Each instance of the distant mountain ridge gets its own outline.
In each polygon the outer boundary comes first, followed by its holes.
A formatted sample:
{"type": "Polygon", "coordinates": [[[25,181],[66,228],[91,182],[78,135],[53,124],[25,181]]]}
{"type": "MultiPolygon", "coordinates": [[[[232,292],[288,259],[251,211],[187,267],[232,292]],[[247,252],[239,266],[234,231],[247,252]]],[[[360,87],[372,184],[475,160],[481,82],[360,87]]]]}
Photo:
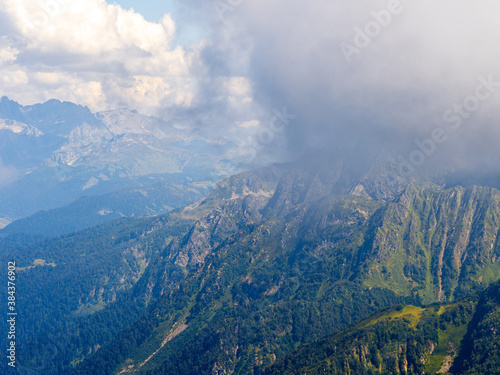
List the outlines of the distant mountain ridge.
{"type": "MultiPolygon", "coordinates": [[[[125,108],[93,114],[88,108],[71,103],[51,100],[45,103],[25,106],[2,96],[0,100],[0,161],[16,171],[16,179],[0,187],[0,218],[6,222],[32,215],[39,211],[64,207],[82,197],[117,193],[127,189],[151,189],[166,180],[172,180],[170,176],[181,175],[187,198],[196,200],[204,195],[220,179],[239,170],[238,163],[232,159],[231,152],[236,146],[231,140],[208,132],[170,124],[157,118],[145,116],[125,108]]],[[[180,207],[188,202],[183,198],[171,196],[171,200],[165,203],[165,207],[180,207]]],[[[162,204],[158,210],[151,210],[152,215],[166,212],[162,204]]],[[[144,211],[139,210],[132,214],[143,215],[144,211]]]]}

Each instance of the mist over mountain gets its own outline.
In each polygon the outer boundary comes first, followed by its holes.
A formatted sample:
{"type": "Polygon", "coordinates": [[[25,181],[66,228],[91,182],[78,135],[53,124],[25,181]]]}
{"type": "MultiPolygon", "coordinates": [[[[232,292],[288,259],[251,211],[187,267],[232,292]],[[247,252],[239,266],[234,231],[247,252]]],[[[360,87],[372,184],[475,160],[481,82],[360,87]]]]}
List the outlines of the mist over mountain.
{"type": "MultiPolygon", "coordinates": [[[[221,1],[214,17],[211,3],[201,9],[197,16],[211,21],[214,26],[211,38],[202,55],[213,80],[207,80],[209,86],[218,76],[246,73],[251,81],[255,99],[269,115],[273,108],[286,109],[297,117],[286,125],[287,145],[279,144],[272,147],[296,158],[300,155],[322,150],[340,149],[358,143],[360,138],[384,145],[405,172],[411,164],[411,171],[434,167],[463,169],[465,174],[493,174],[498,172],[499,158],[498,148],[493,146],[499,142],[497,119],[500,100],[500,71],[497,64],[498,52],[492,48],[500,34],[494,15],[499,9],[499,4],[489,0],[480,7],[472,7],[468,1],[444,1],[437,4],[430,1],[374,1],[367,4],[339,1],[275,1],[271,3],[259,0],[225,6],[221,1]]],[[[193,7],[194,1],[188,1],[186,7],[193,7]]]]}

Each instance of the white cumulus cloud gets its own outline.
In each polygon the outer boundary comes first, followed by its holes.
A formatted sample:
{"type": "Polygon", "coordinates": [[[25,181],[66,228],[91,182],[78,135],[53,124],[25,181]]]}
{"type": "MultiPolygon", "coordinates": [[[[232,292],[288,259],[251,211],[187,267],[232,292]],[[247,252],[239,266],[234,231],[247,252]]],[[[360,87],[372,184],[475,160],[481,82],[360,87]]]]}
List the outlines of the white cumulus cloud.
{"type": "Polygon", "coordinates": [[[176,24],[169,14],[164,15],[159,23],[149,22],[140,14],[102,0],[0,0],[0,93],[24,104],[31,104],[52,99],[66,100],[88,106],[95,111],[127,106],[155,116],[171,107],[189,107],[197,91],[197,79],[192,66],[192,55],[196,54],[195,50],[171,46],[176,30],[176,24]]]}

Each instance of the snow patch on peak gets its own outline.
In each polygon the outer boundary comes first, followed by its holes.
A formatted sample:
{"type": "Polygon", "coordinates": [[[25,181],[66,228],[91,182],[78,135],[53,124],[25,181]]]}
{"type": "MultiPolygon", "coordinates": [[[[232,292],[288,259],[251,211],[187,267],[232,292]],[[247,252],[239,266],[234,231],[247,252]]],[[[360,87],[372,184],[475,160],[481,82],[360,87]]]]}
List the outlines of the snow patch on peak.
{"type": "Polygon", "coordinates": [[[60,162],[67,165],[72,165],[82,158],[95,154],[99,150],[100,150],[112,140],[114,136],[105,128],[103,128],[85,123],[84,124],[72,130],[68,137],[68,142],[60,149],[54,153],[53,158],[56,162],[60,162]]]}
{"type": "Polygon", "coordinates": [[[0,119],[0,130],[7,130],[11,131],[16,134],[32,136],[38,137],[44,134],[38,129],[34,127],[18,121],[6,119],[0,119]]]}
{"type": "Polygon", "coordinates": [[[103,209],[101,210],[97,213],[101,216],[105,216],[113,213],[114,212],[107,209],[103,209]]]}
{"type": "Polygon", "coordinates": [[[11,220],[4,218],[0,217],[0,229],[2,229],[9,225],[11,222],[11,220]]]}
{"type": "Polygon", "coordinates": [[[167,125],[161,120],[143,115],[134,110],[130,110],[127,108],[122,108],[120,109],[97,113],[95,117],[103,122],[106,126],[114,135],[131,134],[145,134],[152,135],[160,139],[164,139],[168,136],[160,129],[167,125]]]}

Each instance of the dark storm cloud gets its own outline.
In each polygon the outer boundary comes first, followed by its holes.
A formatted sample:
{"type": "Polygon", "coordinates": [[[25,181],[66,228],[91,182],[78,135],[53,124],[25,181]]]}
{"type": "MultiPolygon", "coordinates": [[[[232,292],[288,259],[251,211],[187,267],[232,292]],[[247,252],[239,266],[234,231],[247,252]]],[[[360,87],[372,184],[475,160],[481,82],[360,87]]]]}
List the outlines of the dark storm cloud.
{"type": "Polygon", "coordinates": [[[484,79],[500,83],[499,51],[496,46],[500,40],[500,27],[497,21],[500,4],[491,0],[478,4],[471,1],[421,1],[399,0],[362,2],[312,0],[307,2],[297,0],[279,1],[212,1],[197,8],[213,17],[214,36],[204,54],[208,70],[213,76],[241,72],[243,64],[253,84],[255,100],[267,111],[286,106],[298,117],[287,129],[289,149],[296,153],[354,143],[361,137],[382,141],[407,160],[413,150],[425,153],[418,146],[443,129],[447,136],[445,142],[435,143],[436,154],[459,156],[471,162],[479,155],[497,158],[498,154],[490,139],[498,139],[497,117],[500,100],[500,89],[480,101],[477,109],[471,97],[484,79]],[[465,111],[460,129],[453,128],[453,122],[445,115],[450,109],[455,116],[465,111]],[[465,104],[472,110],[459,108],[465,104]],[[481,143],[487,135],[489,141],[481,143]]]}

